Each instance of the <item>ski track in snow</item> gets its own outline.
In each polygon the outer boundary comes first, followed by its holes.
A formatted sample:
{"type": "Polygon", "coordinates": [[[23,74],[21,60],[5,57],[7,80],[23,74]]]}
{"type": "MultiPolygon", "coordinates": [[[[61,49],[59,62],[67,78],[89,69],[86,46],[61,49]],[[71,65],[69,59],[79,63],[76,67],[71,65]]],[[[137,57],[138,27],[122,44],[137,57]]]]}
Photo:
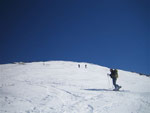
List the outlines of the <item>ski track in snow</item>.
{"type": "Polygon", "coordinates": [[[25,65],[15,64],[0,65],[0,113],[111,113],[149,113],[150,109],[150,78],[133,73],[123,71],[119,70],[119,76],[118,83],[124,87],[119,91],[112,91],[111,80],[107,78],[107,73],[109,73],[109,69],[101,66],[90,64],[87,65],[87,69],[83,68],[86,63],[80,63],[81,68],[77,67],[78,63],[72,62],[54,61],[49,62],[44,62],[26,63],[25,65]]]}

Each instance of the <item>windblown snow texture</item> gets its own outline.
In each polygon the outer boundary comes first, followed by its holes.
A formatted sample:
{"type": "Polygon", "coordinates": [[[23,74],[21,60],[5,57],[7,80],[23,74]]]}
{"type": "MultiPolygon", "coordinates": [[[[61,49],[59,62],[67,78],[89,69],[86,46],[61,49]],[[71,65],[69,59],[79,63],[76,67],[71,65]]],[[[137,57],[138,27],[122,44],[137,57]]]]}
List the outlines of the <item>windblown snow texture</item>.
{"type": "Polygon", "coordinates": [[[117,81],[118,84],[122,86],[121,91],[112,91],[113,88],[111,79],[106,75],[110,72],[108,68],[92,64],[84,63],[69,62],[59,61],[51,61],[49,62],[40,62],[28,63],[10,64],[0,65],[0,113],[149,113],[150,109],[150,78],[145,76],[141,76],[135,73],[128,72],[119,70],[119,78],[117,81]],[[80,64],[80,68],[78,68],[78,64],[80,64]],[[85,64],[88,66],[85,68],[85,64]]]}

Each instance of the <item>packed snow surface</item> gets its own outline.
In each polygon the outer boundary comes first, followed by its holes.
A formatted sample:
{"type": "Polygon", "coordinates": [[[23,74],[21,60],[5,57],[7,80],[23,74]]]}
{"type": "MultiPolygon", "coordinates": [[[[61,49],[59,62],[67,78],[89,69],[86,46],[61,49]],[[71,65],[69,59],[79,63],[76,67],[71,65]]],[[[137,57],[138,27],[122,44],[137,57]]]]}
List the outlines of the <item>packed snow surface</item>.
{"type": "Polygon", "coordinates": [[[87,63],[83,63],[60,61],[50,61],[48,62],[41,62],[10,64],[0,65],[0,113],[150,113],[150,78],[145,76],[141,76],[138,74],[120,70],[118,72],[119,76],[117,83],[123,87],[118,91],[113,91],[113,87],[111,78],[106,74],[109,74],[109,68],[87,63]],[[78,64],[81,64],[79,69],[78,64]],[[84,66],[87,65],[87,67],[84,66]]]}

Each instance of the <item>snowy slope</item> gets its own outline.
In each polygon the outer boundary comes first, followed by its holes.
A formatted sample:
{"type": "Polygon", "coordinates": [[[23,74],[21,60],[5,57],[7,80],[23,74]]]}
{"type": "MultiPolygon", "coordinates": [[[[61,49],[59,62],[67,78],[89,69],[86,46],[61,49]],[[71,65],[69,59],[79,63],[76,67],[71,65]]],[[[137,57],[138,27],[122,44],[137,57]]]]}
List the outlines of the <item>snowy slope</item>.
{"type": "Polygon", "coordinates": [[[135,73],[128,72],[119,70],[119,78],[117,83],[123,87],[119,92],[112,91],[113,88],[111,79],[106,74],[110,72],[108,68],[92,64],[84,63],[71,62],[57,61],[51,61],[49,62],[39,62],[20,64],[10,64],[0,65],[0,113],[111,113],[149,113],[150,109],[150,78],[145,76],[141,76],[135,73]],[[87,69],[85,68],[85,64],[87,64],[87,69]],[[78,64],[82,65],[78,68],[78,64]]]}

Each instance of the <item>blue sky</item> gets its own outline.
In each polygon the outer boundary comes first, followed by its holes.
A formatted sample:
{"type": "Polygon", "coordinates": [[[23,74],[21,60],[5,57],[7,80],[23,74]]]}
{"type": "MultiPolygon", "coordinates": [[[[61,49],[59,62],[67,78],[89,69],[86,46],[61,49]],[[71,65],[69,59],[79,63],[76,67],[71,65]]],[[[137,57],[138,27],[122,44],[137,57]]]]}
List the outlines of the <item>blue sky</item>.
{"type": "Polygon", "coordinates": [[[0,3],[0,10],[1,14],[0,23],[0,64],[9,63],[20,61],[28,62],[37,61],[59,60],[76,61],[80,61],[93,63],[112,68],[117,68],[129,71],[133,71],[148,74],[150,74],[150,60],[149,62],[150,54],[150,4],[149,0],[81,0],[26,0],[22,1],[18,0],[2,0],[0,3]]]}

